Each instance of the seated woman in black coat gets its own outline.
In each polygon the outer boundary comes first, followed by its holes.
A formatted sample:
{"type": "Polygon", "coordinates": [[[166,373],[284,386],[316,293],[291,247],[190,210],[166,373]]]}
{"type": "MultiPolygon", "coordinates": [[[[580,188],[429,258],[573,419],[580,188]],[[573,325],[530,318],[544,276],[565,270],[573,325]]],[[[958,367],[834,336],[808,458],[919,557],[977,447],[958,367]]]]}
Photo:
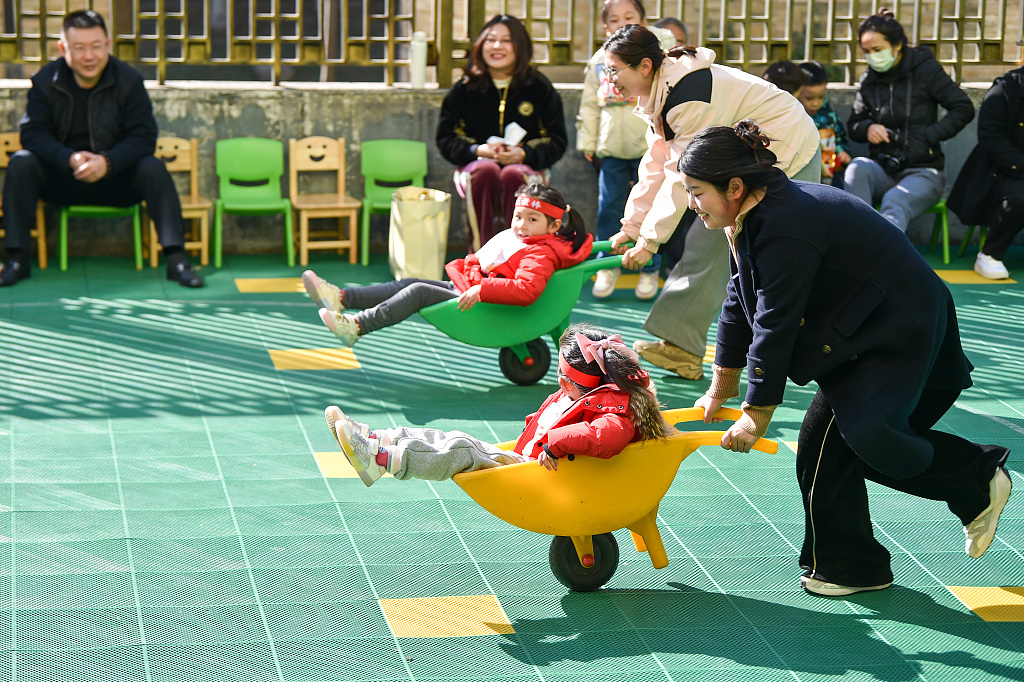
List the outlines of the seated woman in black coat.
{"type": "Polygon", "coordinates": [[[978,143],[964,164],[947,200],[947,205],[965,224],[989,226],[987,238],[977,257],[974,268],[977,273],[988,279],[1009,278],[1009,272],[1002,260],[1015,237],[1024,227],[1024,66],[1010,71],[994,80],[979,109],[977,131],[978,143]]]}
{"type": "Polygon", "coordinates": [[[967,554],[979,558],[994,539],[998,518],[1010,494],[1011,480],[1003,467],[1009,452],[1004,446],[979,445],[932,428],[971,382],[971,366],[962,349],[951,293],[906,238],[870,206],[831,186],[787,180],[754,121],[746,120],[734,127],[707,128],[696,136],[678,162],[690,203],[707,228],[724,229],[732,252],[732,275],[719,321],[713,383],[697,404],[705,409],[706,421],[727,399],[737,396],[742,368],[749,370],[744,415],[723,434],[722,447],[745,453],[766,430],[775,407],[781,404],[788,377],[801,386],[815,380],[819,388],[806,413],[798,439],[797,470],[804,503],[806,530],[799,563],[805,570],[800,584],[811,593],[834,596],[887,588],[893,582],[889,552],[873,537],[865,479],[920,497],[944,501],[965,527],[967,554]],[[815,220],[794,220],[793,216],[815,216],[815,220]]]}

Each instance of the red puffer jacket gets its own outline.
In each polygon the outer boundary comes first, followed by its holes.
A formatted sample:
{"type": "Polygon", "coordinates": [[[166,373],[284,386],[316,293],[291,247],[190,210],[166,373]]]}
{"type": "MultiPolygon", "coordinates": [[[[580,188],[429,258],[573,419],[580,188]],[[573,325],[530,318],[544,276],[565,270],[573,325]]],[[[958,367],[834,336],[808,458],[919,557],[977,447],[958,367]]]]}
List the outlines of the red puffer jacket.
{"type": "Polygon", "coordinates": [[[590,391],[575,402],[535,445],[532,452],[526,454],[521,450],[535,435],[539,418],[549,404],[564,396],[563,391],[559,390],[549,396],[538,410],[527,417],[525,430],[516,443],[515,452],[536,458],[545,444],[556,457],[561,458],[569,454],[595,457],[607,459],[620,453],[627,444],[640,439],[640,435],[635,429],[629,409],[629,395],[614,384],[607,384],[590,391]]]}
{"type": "Polygon", "coordinates": [[[574,251],[568,239],[553,234],[527,238],[523,240],[527,246],[517,252],[507,261],[495,267],[491,272],[483,273],[475,254],[449,262],[444,269],[459,291],[463,292],[477,284],[481,285],[480,298],[481,302],[524,306],[529,305],[538,299],[555,270],[570,267],[583,261],[591,254],[593,238],[589,234],[579,249],[574,251]]]}

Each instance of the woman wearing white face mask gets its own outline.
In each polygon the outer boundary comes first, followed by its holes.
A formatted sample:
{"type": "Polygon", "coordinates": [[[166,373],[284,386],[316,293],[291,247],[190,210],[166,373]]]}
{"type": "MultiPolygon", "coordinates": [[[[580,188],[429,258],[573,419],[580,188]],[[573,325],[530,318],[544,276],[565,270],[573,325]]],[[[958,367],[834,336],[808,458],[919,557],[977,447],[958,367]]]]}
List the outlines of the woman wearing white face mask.
{"type": "Polygon", "coordinates": [[[903,28],[888,9],[882,8],[878,13],[864,20],[859,27],[859,41],[870,68],[863,74],[847,128],[851,139],[869,143],[869,156],[855,158],[847,168],[844,179],[846,189],[872,205],[880,205],[880,212],[905,233],[910,220],[926,211],[942,197],[945,182],[944,159],[940,142],[956,135],[974,116],[974,108],[968,97],[950,78],[926,47],[909,47],[903,28]],[[937,117],[939,104],[948,112],[941,118],[937,117]]]}

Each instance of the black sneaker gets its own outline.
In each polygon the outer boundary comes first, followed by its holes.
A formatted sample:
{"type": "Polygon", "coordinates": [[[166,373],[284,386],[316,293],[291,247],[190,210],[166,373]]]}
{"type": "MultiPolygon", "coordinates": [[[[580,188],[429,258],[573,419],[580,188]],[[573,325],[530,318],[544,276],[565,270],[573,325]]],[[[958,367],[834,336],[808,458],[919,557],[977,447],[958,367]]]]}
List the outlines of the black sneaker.
{"type": "Polygon", "coordinates": [[[27,259],[23,260],[16,258],[12,258],[5,262],[0,270],[0,286],[11,286],[23,279],[31,277],[31,267],[27,259]]]}
{"type": "Polygon", "coordinates": [[[176,281],[182,286],[192,288],[198,288],[204,286],[204,280],[194,272],[190,265],[187,261],[178,261],[167,266],[167,277],[169,280],[176,281]]]}

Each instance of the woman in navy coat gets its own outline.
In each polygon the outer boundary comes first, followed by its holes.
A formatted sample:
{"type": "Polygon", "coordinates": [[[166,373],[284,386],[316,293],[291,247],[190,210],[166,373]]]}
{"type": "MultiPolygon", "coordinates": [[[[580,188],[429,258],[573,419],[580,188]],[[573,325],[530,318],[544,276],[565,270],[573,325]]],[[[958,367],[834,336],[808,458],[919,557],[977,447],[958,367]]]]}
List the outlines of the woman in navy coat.
{"type": "Polygon", "coordinates": [[[696,136],[679,161],[690,204],[708,229],[724,229],[732,252],[732,274],[719,322],[713,383],[696,405],[705,407],[706,421],[729,398],[738,396],[740,374],[745,366],[749,376],[742,417],[723,434],[722,446],[745,453],[766,430],[773,411],[782,401],[787,378],[802,386],[814,380],[819,386],[803,421],[798,442],[797,469],[805,510],[805,538],[800,558],[802,586],[812,593],[836,596],[891,586],[890,553],[873,537],[865,479],[924,498],[944,501],[965,527],[967,554],[979,558],[994,538],[998,517],[1010,493],[1011,481],[1003,466],[1010,451],[1001,446],[979,445],[932,428],[971,381],[972,367],[962,351],[954,305],[948,289],[900,231],[867,204],[831,186],[787,180],[754,121],[747,120],[734,127],[709,128],[696,136]]]}

